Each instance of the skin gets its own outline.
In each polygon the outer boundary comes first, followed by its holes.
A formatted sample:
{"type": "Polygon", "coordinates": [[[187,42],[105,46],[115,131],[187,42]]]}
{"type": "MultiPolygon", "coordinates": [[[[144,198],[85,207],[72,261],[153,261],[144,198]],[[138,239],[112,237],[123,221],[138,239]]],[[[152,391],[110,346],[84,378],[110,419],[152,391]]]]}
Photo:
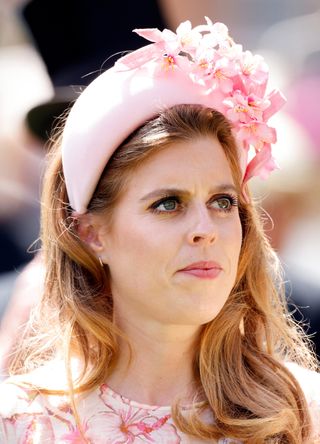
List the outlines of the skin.
{"type": "Polygon", "coordinates": [[[225,303],[235,282],[242,237],[233,179],[229,165],[219,142],[213,138],[201,138],[192,141],[175,143],[148,158],[130,179],[128,186],[114,211],[112,224],[109,228],[103,215],[85,215],[80,224],[82,237],[109,268],[114,307],[114,320],[129,337],[134,353],[134,358],[128,367],[128,348],[124,342],[120,348],[121,352],[118,364],[107,383],[116,391],[127,397],[143,403],[162,405],[172,404],[174,398],[178,396],[187,401],[192,395],[192,364],[193,352],[202,325],[215,318],[225,303]],[[204,260],[212,260],[220,264],[222,270],[215,279],[204,279],[178,271],[192,263],[204,260]],[[171,195],[165,202],[155,204],[164,197],[155,190],[171,188],[181,190],[178,203],[171,195]],[[158,212],[153,212],[151,207],[156,205],[158,212]]]}

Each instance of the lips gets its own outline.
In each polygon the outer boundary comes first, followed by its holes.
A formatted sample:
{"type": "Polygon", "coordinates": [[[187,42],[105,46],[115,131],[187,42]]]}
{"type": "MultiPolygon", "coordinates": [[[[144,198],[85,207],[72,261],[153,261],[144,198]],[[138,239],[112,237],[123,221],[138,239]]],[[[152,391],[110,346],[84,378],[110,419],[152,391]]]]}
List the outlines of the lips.
{"type": "Polygon", "coordinates": [[[217,262],[211,261],[199,261],[201,262],[197,262],[193,263],[182,269],[180,271],[199,270],[206,270],[215,269],[222,270],[222,267],[217,262]]]}
{"type": "Polygon", "coordinates": [[[214,279],[218,277],[222,271],[222,267],[217,262],[211,261],[203,261],[199,262],[195,262],[178,271],[188,276],[204,279],[214,279]]]}

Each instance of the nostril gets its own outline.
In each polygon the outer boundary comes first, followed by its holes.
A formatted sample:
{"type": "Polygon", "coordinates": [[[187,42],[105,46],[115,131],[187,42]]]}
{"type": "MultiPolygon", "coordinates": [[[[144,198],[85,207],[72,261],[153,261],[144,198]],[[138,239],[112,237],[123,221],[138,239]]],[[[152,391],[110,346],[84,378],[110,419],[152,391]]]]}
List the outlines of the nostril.
{"type": "Polygon", "coordinates": [[[191,235],[190,241],[191,239],[191,242],[195,244],[195,243],[199,243],[203,242],[203,241],[212,243],[215,241],[215,237],[212,233],[212,235],[205,234],[201,234],[197,235],[196,234],[192,236],[191,235]]]}

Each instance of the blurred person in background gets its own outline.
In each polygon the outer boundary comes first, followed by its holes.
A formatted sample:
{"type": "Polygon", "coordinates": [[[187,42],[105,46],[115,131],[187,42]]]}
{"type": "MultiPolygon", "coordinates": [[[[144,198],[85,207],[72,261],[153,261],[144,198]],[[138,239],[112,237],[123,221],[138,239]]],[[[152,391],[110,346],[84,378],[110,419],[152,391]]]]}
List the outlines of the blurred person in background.
{"type": "Polygon", "coordinates": [[[49,98],[52,91],[51,85],[42,62],[34,49],[29,45],[24,44],[0,49],[0,202],[0,296],[0,320],[19,270],[34,256],[26,251],[39,236],[39,201],[40,179],[44,158],[44,151],[41,144],[27,129],[24,123],[26,112],[39,101],[49,98]]]}
{"type": "Polygon", "coordinates": [[[0,321],[4,313],[15,285],[15,281],[22,269],[33,257],[33,252],[37,248],[34,244],[39,235],[39,198],[40,180],[44,156],[43,143],[29,131],[25,124],[25,116],[30,109],[42,101],[48,100],[52,95],[53,89],[43,62],[35,49],[28,39],[14,10],[21,2],[9,2],[5,0],[0,3],[0,321]]]}

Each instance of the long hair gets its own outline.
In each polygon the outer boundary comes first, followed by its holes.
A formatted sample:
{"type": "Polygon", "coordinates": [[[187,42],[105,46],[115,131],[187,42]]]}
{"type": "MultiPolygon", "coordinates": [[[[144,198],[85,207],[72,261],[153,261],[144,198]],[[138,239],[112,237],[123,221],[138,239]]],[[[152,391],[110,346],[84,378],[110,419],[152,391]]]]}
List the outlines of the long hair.
{"type": "MultiPolygon", "coordinates": [[[[281,271],[276,257],[264,233],[262,219],[253,202],[248,202],[241,193],[241,175],[237,148],[230,124],[222,114],[214,110],[196,105],[180,105],[164,111],[135,131],[116,151],[105,168],[88,207],[90,213],[102,213],[111,222],[113,209],[126,187],[127,182],[136,169],[147,157],[177,141],[192,140],[201,137],[214,137],[220,142],[230,166],[235,183],[239,190],[239,210],[243,236],[236,281],[226,303],[217,317],[202,327],[193,365],[199,398],[205,399],[201,409],[195,409],[187,418],[182,414],[178,403],[174,404],[172,411],[175,422],[183,432],[199,438],[210,439],[229,437],[253,444],[266,442],[296,444],[308,442],[311,425],[306,401],[297,381],[285,366],[285,361],[292,361],[309,368],[315,365],[302,329],[294,323],[286,308],[281,271]],[[214,421],[209,423],[201,420],[202,410],[212,410],[214,421]]],[[[48,360],[58,352],[64,356],[69,383],[69,392],[74,403],[74,392],[93,389],[105,381],[111,373],[119,357],[118,338],[122,334],[113,321],[113,304],[110,290],[108,270],[101,267],[96,257],[80,239],[77,233],[77,219],[70,208],[63,173],[59,139],[52,152],[44,181],[42,201],[42,246],[46,268],[45,290],[33,323],[37,321],[36,334],[16,359],[15,370],[19,367],[25,371],[48,360]],[[80,357],[82,364],[81,373],[75,381],[71,368],[72,355],[80,357]],[[41,325],[43,333],[39,335],[41,325]]]]}

